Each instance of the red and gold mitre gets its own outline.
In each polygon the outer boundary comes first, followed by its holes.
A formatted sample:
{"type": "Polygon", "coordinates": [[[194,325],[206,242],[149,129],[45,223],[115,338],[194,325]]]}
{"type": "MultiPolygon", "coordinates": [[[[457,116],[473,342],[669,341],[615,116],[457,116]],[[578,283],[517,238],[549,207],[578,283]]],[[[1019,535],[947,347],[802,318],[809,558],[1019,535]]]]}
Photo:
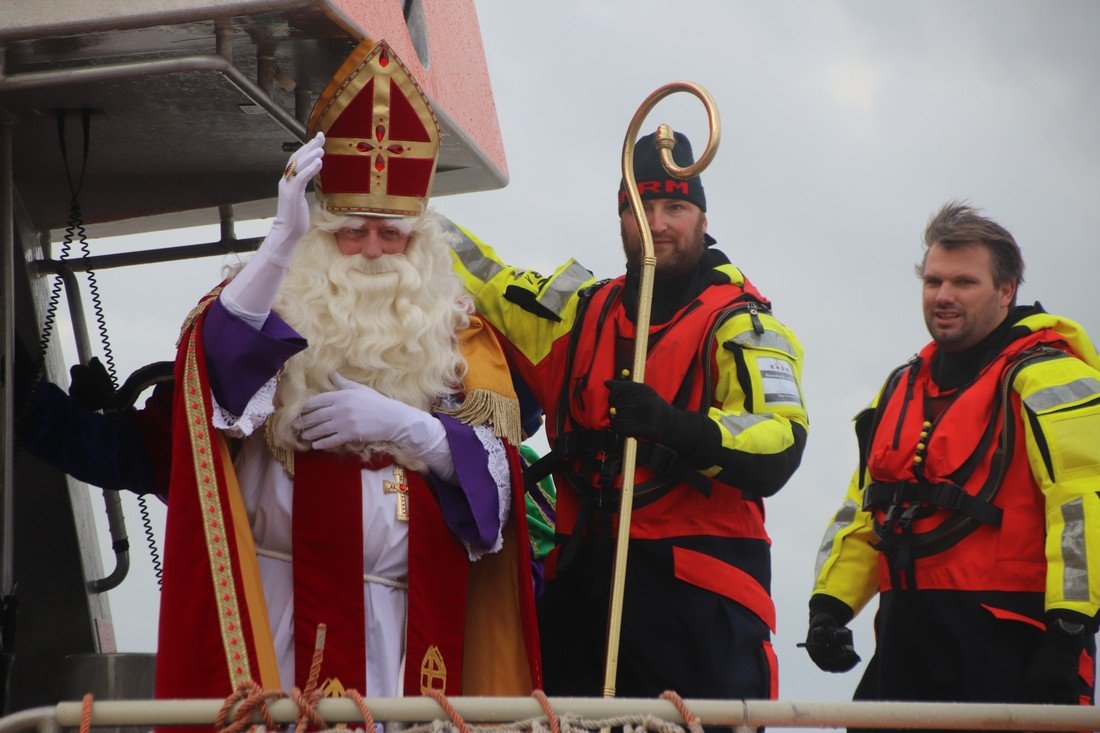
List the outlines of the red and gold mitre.
{"type": "Polygon", "coordinates": [[[402,62],[385,41],[363,41],[350,55],[318,98],[310,117],[308,130],[311,137],[321,130],[326,135],[324,164],[316,180],[318,200],[328,211],[353,215],[415,216],[422,213],[431,189],[440,143],[439,125],[427,98],[402,62]]]}

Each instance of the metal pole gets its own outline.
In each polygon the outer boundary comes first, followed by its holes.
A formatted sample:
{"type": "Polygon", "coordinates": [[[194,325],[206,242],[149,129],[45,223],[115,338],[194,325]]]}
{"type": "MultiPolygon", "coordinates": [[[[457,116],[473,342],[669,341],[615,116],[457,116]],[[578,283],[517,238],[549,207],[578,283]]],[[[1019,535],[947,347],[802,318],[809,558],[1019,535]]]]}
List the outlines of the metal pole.
{"type": "Polygon", "coordinates": [[[0,270],[2,277],[0,284],[0,297],[2,301],[2,323],[0,327],[0,336],[3,340],[2,351],[2,389],[0,393],[0,469],[0,573],[0,596],[12,592],[14,576],[13,500],[14,482],[14,417],[15,301],[15,273],[16,251],[14,237],[14,181],[12,151],[12,130],[16,119],[4,110],[0,110],[0,270]]]}
{"type": "Polygon", "coordinates": [[[295,115],[298,120],[304,124],[308,124],[308,119],[311,113],[312,94],[310,90],[296,85],[295,92],[295,115]]]}
{"type": "Polygon", "coordinates": [[[15,596],[14,553],[14,481],[16,400],[14,386],[16,349],[15,306],[15,267],[18,254],[15,244],[14,207],[13,130],[17,118],[0,108],[0,600],[0,710],[7,711],[9,704],[17,619],[18,601],[15,596]]]}
{"type": "Polygon", "coordinates": [[[119,490],[113,491],[104,489],[102,493],[107,514],[109,531],[112,541],[112,548],[116,561],[115,567],[110,574],[105,577],[88,581],[87,586],[90,593],[103,593],[113,589],[120,585],[127,576],[130,565],[128,547],[128,538],[119,490]]]}
{"type": "Polygon", "coordinates": [[[256,57],[257,65],[257,75],[256,82],[259,88],[265,95],[270,96],[272,92],[276,73],[276,63],[274,49],[270,44],[258,44],[256,57]]]}
{"type": "Polygon", "coordinates": [[[92,349],[88,335],[86,320],[78,282],[74,273],[70,266],[70,261],[57,261],[56,273],[61,279],[64,287],[69,310],[70,319],[76,343],[78,362],[85,365],[89,362],[93,355],[92,349]]]}
{"type": "Polygon", "coordinates": [[[19,731],[37,730],[41,733],[60,730],[56,721],[56,709],[49,707],[38,707],[17,712],[0,719],[0,733],[15,733],[19,731]]]}
{"type": "MultiPolygon", "coordinates": [[[[705,724],[754,729],[763,726],[778,728],[850,728],[976,730],[1100,730],[1100,710],[1093,706],[1010,704],[861,702],[808,702],[749,700],[685,700],[686,709],[705,724]]],[[[209,725],[214,722],[225,700],[159,700],[151,701],[95,701],[91,708],[92,726],[209,725]]],[[[686,722],[671,701],[653,699],[549,698],[550,708],[560,717],[570,716],[574,724],[626,716],[648,716],[683,726],[686,722]]],[[[448,697],[448,701],[463,719],[487,724],[545,718],[545,713],[535,698],[448,697]]],[[[366,698],[367,707],[378,722],[447,720],[447,715],[432,698],[366,698]]],[[[319,701],[316,711],[330,724],[363,722],[362,716],[351,699],[330,698],[319,701]]],[[[56,706],[55,719],[63,727],[75,728],[81,723],[81,702],[62,702],[56,706]]],[[[286,698],[267,703],[268,710],[277,723],[292,723],[300,713],[294,702],[286,698]]],[[[0,733],[13,730],[6,718],[0,721],[0,733]]],[[[263,723],[258,710],[253,715],[253,723],[263,723]]]]}
{"type": "Polygon", "coordinates": [[[233,60],[233,31],[231,25],[222,19],[215,21],[215,32],[216,54],[225,58],[232,63],[233,60]]]}
{"type": "Polygon", "coordinates": [[[60,273],[63,267],[77,273],[91,269],[97,271],[119,267],[166,262],[255,251],[264,239],[263,238],[234,239],[211,243],[161,248],[131,252],[85,257],[63,261],[55,260],[38,260],[31,264],[37,273],[60,273]]]}
{"type": "MultiPolygon", "coordinates": [[[[130,564],[128,539],[121,499],[118,491],[103,490],[102,494],[105,504],[109,531],[112,541],[112,549],[115,555],[115,567],[107,577],[88,581],[89,591],[93,593],[103,593],[120,585],[128,574],[130,564]]],[[[69,261],[56,262],[56,273],[62,280],[65,289],[77,350],[79,364],[88,364],[93,354],[89,338],[78,282],[69,261]]]]}
{"type": "Polygon", "coordinates": [[[220,241],[228,243],[236,241],[235,226],[235,218],[232,204],[223,204],[218,207],[219,214],[220,234],[220,241]]]}

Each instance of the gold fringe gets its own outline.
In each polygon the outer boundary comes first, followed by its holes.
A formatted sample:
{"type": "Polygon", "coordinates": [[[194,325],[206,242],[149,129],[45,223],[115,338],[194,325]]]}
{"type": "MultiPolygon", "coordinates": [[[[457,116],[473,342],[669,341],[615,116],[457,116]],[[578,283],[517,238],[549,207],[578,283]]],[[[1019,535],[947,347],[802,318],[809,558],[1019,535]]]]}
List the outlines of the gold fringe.
{"type": "Polygon", "coordinates": [[[462,405],[454,409],[440,411],[455,417],[466,425],[491,425],[494,435],[507,441],[514,446],[518,446],[522,441],[519,403],[517,399],[506,397],[487,389],[473,389],[466,397],[462,405]]]}
{"type": "Polygon", "coordinates": [[[265,443],[268,449],[274,458],[282,464],[289,476],[293,479],[295,467],[294,452],[286,448],[275,445],[272,424],[273,426],[274,411],[265,421],[264,427],[265,433],[265,443]]]}

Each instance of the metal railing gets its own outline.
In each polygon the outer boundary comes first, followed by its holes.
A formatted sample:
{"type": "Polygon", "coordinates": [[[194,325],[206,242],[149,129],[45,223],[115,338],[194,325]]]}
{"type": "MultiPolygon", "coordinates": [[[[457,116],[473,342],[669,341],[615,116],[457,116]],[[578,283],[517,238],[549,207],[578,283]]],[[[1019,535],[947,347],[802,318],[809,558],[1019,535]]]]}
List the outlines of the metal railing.
{"type": "MultiPolygon", "coordinates": [[[[706,725],[728,726],[742,733],[764,726],[775,728],[872,728],[968,730],[1100,730],[1100,711],[1096,707],[1002,704],[870,702],[827,702],[686,700],[686,708],[706,725]]],[[[153,701],[100,701],[91,705],[92,727],[213,725],[225,701],[221,700],[161,700],[153,701]]],[[[671,701],[646,699],[550,698],[551,709],[566,723],[588,727],[595,722],[617,718],[647,716],[685,726],[685,721],[671,701]]],[[[463,719],[489,725],[545,718],[545,712],[534,698],[455,697],[447,700],[463,719]]],[[[82,702],[63,702],[54,707],[34,708],[0,719],[0,733],[35,730],[44,732],[81,725],[82,702]]],[[[425,698],[366,698],[367,706],[377,722],[411,722],[449,719],[435,699],[425,698]]],[[[317,706],[318,713],[330,724],[356,724],[364,720],[351,699],[324,699],[317,706]]],[[[290,699],[280,699],[267,705],[271,716],[278,723],[294,723],[300,711],[290,699]]],[[[257,713],[254,723],[264,722],[257,713]]]]}

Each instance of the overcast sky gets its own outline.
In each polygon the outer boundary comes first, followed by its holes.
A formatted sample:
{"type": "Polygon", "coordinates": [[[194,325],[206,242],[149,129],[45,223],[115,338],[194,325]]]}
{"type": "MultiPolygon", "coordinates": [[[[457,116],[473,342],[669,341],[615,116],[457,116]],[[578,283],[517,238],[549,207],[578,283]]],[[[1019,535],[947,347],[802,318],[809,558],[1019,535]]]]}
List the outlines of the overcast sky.
{"type": "MultiPolygon", "coordinates": [[[[623,135],[634,110],[653,89],[672,80],[692,80],[708,88],[722,111],[723,139],[716,159],[704,175],[711,235],[774,304],[775,314],[797,333],[806,351],[803,385],[812,422],[801,470],[766,507],[774,554],[773,593],[778,609],[781,698],[792,700],[848,700],[862,669],[837,676],[819,672],[795,644],[804,637],[814,557],[822,529],[839,504],[857,456],[850,418],[868,402],[887,373],[926,343],[913,264],[920,258],[922,227],[942,202],[965,198],[1014,232],[1028,264],[1020,301],[1040,300],[1047,309],[1075,319],[1100,337],[1100,300],[1097,296],[1100,175],[1100,4],[1089,2],[709,2],[476,0],[511,177],[506,189],[436,200],[436,208],[480,234],[506,261],[548,271],[573,256],[602,278],[623,270],[615,202],[623,135]]],[[[129,272],[101,272],[120,373],[172,355],[180,318],[218,277],[219,261],[148,268],[140,286],[129,272]]],[[[147,651],[155,645],[156,601],[134,511],[129,512],[135,574],[111,596],[120,648],[147,651]]],[[[706,120],[697,102],[687,97],[659,107],[642,131],[667,121],[702,147],[706,120]]],[[[855,623],[857,649],[866,661],[872,653],[871,606],[855,623]]],[[[217,232],[188,232],[185,241],[210,241],[217,232]]],[[[161,246],[165,239],[143,234],[138,247],[161,246]]],[[[264,232],[241,225],[239,237],[264,232]]]]}

